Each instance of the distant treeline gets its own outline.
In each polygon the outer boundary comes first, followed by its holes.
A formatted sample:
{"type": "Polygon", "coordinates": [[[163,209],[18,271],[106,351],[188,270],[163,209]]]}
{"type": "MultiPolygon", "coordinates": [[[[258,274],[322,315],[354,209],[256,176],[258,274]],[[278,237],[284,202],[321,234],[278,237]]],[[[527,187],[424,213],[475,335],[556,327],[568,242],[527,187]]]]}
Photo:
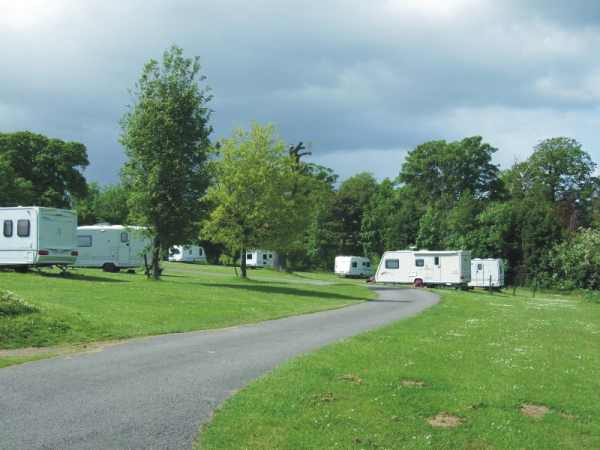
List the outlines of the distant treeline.
{"type": "MultiPolygon", "coordinates": [[[[305,189],[306,202],[301,213],[307,216],[302,229],[289,236],[296,244],[281,249],[288,268],[330,270],[336,255],[365,255],[377,260],[385,250],[415,247],[430,249],[469,249],[474,257],[503,258],[507,263],[509,280],[514,283],[564,287],[600,289],[600,181],[595,175],[595,164],[576,140],[563,137],[548,139],[536,146],[528,159],[502,171],[491,160],[496,149],[478,137],[470,137],[456,142],[434,141],[421,144],[408,153],[396,179],[379,182],[369,173],[360,173],[338,184],[337,176],[331,169],[299,161],[305,173],[319,182],[320,189],[305,189]]],[[[27,132],[0,134],[0,205],[34,205],[76,208],[81,225],[102,222],[129,223],[128,191],[119,184],[101,187],[94,183],[86,183],[82,172],[88,164],[86,149],[82,144],[62,141],[27,132]]],[[[224,254],[234,261],[237,253],[203,235],[202,242],[215,263],[224,254]]],[[[204,219],[217,204],[207,204],[198,199],[198,208],[205,208],[204,219]]],[[[210,177],[214,184],[218,177],[210,177]]]]}

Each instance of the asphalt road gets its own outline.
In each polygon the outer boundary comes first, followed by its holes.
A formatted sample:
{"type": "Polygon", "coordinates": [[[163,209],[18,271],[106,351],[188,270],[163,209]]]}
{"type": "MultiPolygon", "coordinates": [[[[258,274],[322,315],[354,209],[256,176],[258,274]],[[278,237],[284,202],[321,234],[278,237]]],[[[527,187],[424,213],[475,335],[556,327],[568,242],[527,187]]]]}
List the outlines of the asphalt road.
{"type": "Polygon", "coordinates": [[[437,302],[437,296],[424,290],[377,288],[380,299],[336,310],[287,318],[220,330],[168,335],[134,340],[93,353],[86,353],[51,359],[0,369],[0,449],[38,449],[190,449],[200,424],[209,420],[212,411],[232,393],[289,358],[333,342],[416,314],[437,302]]]}

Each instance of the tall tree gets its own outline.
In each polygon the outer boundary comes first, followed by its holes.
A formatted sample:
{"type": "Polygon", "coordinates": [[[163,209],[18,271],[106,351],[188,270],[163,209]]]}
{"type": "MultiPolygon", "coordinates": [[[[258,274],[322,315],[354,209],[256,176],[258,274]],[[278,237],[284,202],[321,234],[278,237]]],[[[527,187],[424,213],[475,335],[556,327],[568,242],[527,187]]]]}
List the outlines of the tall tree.
{"type": "Polygon", "coordinates": [[[199,58],[185,58],[181,48],[174,46],[163,54],[162,62],[151,60],[145,65],[141,76],[133,91],[134,103],[121,121],[122,129],[121,142],[124,146],[128,160],[123,170],[123,181],[129,194],[129,205],[132,218],[139,224],[148,227],[153,239],[152,277],[157,280],[160,275],[160,255],[173,245],[181,243],[196,237],[195,223],[198,219],[198,200],[205,192],[208,182],[206,168],[209,146],[209,136],[213,129],[209,126],[210,112],[207,105],[211,98],[206,87],[201,86],[206,78],[200,74],[199,58]]]}
{"type": "Polygon", "coordinates": [[[342,182],[333,202],[332,209],[332,215],[336,219],[337,225],[336,230],[338,238],[338,251],[343,254],[354,255],[363,254],[363,247],[361,239],[361,229],[364,215],[378,189],[378,183],[371,173],[363,172],[349,178],[342,182]]]}
{"type": "Polygon", "coordinates": [[[275,250],[286,250],[289,243],[296,240],[306,217],[305,210],[308,202],[300,194],[297,188],[299,175],[295,161],[286,150],[286,144],[277,137],[273,126],[262,126],[255,124],[249,132],[242,130],[235,131],[232,137],[222,141],[219,150],[221,158],[215,162],[216,174],[216,181],[208,190],[206,200],[214,206],[203,228],[203,235],[216,242],[224,244],[232,254],[238,253],[241,258],[241,276],[247,278],[246,263],[246,250],[253,248],[271,248],[275,250]]]}
{"type": "Polygon", "coordinates": [[[483,141],[478,135],[458,141],[449,143],[445,141],[432,141],[419,145],[407,155],[399,176],[399,182],[405,185],[411,186],[414,192],[421,200],[429,203],[434,202],[445,196],[455,201],[459,199],[464,191],[470,191],[475,198],[494,198],[501,194],[501,184],[498,178],[499,172],[498,167],[491,162],[492,154],[498,150],[483,141]]]}
{"type": "Polygon", "coordinates": [[[82,172],[88,165],[87,150],[83,144],[76,142],[67,142],[57,139],[52,139],[42,135],[29,132],[18,132],[14,133],[0,133],[0,164],[15,177],[16,183],[21,183],[23,190],[23,198],[16,194],[14,199],[7,199],[8,203],[17,204],[25,200],[35,205],[65,208],[70,206],[73,197],[85,195],[87,185],[82,172]]]}

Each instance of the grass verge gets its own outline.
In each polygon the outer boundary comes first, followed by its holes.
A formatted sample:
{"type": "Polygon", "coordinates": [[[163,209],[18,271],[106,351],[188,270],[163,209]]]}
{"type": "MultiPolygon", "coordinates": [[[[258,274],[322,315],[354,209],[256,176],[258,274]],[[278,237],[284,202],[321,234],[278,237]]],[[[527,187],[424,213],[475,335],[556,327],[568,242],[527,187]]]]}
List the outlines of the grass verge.
{"type": "Polygon", "coordinates": [[[21,354],[1,350],[74,344],[96,341],[110,341],[132,337],[225,327],[340,307],[370,298],[372,294],[363,286],[329,277],[331,284],[319,285],[287,282],[291,279],[298,280],[293,274],[280,274],[274,271],[260,272],[269,276],[269,282],[258,279],[241,280],[219,268],[172,263],[166,265],[165,275],[160,282],[146,280],[142,274],[110,274],[94,269],[79,269],[64,278],[53,272],[20,274],[12,272],[0,272],[0,289],[12,291],[40,311],[16,316],[0,316],[0,363],[4,366],[35,357],[29,354],[21,354]]]}
{"type": "Polygon", "coordinates": [[[421,315],[325,348],[307,356],[295,359],[255,382],[228,400],[200,436],[199,449],[482,449],[600,449],[600,423],[598,419],[600,396],[600,306],[580,298],[543,293],[534,298],[527,292],[518,290],[517,295],[441,291],[443,302],[421,315]]]}

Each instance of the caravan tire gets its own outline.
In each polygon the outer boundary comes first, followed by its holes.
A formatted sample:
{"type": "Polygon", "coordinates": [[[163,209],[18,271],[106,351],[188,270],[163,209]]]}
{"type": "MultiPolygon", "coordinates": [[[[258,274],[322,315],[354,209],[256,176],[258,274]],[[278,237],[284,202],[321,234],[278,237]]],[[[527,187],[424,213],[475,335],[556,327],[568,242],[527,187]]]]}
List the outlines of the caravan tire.
{"type": "Polygon", "coordinates": [[[119,271],[119,269],[115,264],[111,263],[105,263],[104,265],[103,263],[102,270],[105,272],[115,273],[119,271]]]}
{"type": "Polygon", "coordinates": [[[416,288],[420,288],[424,287],[424,283],[422,279],[418,278],[417,277],[414,281],[414,287],[416,288]]]}

